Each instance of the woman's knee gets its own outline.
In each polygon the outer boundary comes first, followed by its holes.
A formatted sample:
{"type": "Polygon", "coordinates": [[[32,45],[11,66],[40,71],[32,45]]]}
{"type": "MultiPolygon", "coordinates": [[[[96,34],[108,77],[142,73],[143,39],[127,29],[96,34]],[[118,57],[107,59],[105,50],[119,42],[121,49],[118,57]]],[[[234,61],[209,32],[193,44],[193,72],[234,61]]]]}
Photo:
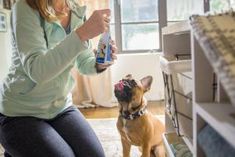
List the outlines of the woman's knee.
{"type": "MultiPolygon", "coordinates": [[[[31,148],[27,146],[19,144],[18,146],[16,145],[5,145],[4,147],[6,150],[5,154],[4,152],[4,157],[75,157],[75,155],[73,151],[68,145],[64,145],[59,147],[56,145],[53,147],[45,145],[35,145],[33,142],[31,148]]],[[[53,140],[52,138],[51,140],[53,140]]]]}
{"type": "Polygon", "coordinates": [[[52,156],[61,157],[76,157],[72,149],[56,131],[49,125],[45,122],[30,118],[18,118],[17,120],[7,123],[3,126],[0,126],[0,139],[1,143],[7,152],[10,156],[25,157],[54,157],[52,156]]]}
{"type": "Polygon", "coordinates": [[[4,157],[12,157],[9,153],[5,151],[4,153],[4,157]]]}
{"type": "Polygon", "coordinates": [[[105,157],[105,154],[103,148],[100,146],[96,147],[98,146],[94,146],[89,149],[89,150],[82,153],[80,151],[79,156],[83,156],[96,157],[105,157]]]}
{"type": "Polygon", "coordinates": [[[76,109],[71,108],[71,109],[66,112],[50,122],[51,124],[57,131],[69,144],[73,149],[74,153],[78,156],[100,157],[104,157],[104,151],[101,144],[94,131],[86,120],[80,112],[76,109]],[[63,127],[66,125],[68,127],[63,127]]]}

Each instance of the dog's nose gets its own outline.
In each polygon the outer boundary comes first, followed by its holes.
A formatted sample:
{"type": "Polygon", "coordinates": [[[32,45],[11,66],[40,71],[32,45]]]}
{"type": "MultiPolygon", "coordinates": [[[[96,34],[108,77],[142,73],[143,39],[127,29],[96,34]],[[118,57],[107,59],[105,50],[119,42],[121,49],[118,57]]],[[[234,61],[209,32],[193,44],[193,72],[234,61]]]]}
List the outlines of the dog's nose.
{"type": "Polygon", "coordinates": [[[123,111],[123,114],[126,116],[128,116],[130,113],[128,110],[127,111],[123,111]]]}

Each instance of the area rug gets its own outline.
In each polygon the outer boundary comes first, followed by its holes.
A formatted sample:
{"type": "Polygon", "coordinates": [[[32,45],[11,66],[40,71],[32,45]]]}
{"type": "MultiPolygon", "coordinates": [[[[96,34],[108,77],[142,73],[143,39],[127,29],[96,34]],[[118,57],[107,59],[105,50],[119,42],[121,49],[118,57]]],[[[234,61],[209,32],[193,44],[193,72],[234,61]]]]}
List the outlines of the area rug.
{"type": "MultiPolygon", "coordinates": [[[[115,118],[108,118],[104,119],[88,119],[88,121],[96,133],[104,149],[106,157],[122,157],[122,147],[119,133],[118,132],[116,127],[116,123],[117,119],[115,118]]],[[[140,157],[141,155],[140,151],[139,153],[138,147],[132,146],[131,151],[131,157],[140,157]]],[[[157,116],[160,120],[164,123],[164,116],[157,116]]]]}
{"type": "MultiPolygon", "coordinates": [[[[122,157],[122,148],[119,134],[116,128],[116,123],[117,119],[115,118],[107,118],[105,119],[88,119],[88,121],[96,133],[104,149],[106,157],[122,157]]],[[[140,157],[141,153],[139,152],[138,147],[132,146],[131,153],[130,157],[140,157]]],[[[0,144],[0,157],[4,157],[3,153],[4,151],[0,144]]],[[[164,122],[164,115],[160,116],[156,116],[162,121],[163,124],[164,122]]]]}

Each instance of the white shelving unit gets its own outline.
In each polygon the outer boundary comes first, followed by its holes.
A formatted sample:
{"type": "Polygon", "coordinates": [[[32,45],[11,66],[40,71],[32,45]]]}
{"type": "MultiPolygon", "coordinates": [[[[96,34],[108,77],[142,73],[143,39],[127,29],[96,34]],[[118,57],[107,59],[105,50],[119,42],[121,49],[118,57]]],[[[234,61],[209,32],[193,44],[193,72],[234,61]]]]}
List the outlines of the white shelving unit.
{"type": "Polygon", "coordinates": [[[235,142],[234,138],[230,138],[235,136],[235,119],[234,121],[235,116],[234,107],[230,106],[232,105],[228,103],[201,103],[199,104],[195,103],[195,107],[196,113],[200,116],[207,122],[218,132],[224,133],[220,135],[223,136],[231,145],[235,146],[235,142]]]}
{"type": "Polygon", "coordinates": [[[186,54],[190,53],[191,49],[190,48],[190,37],[189,39],[190,33],[190,28],[187,20],[183,22],[180,22],[163,28],[162,31],[163,49],[164,53],[167,54],[173,52],[176,54],[186,54]]]}
{"type": "MultiPolygon", "coordinates": [[[[207,59],[204,52],[196,39],[193,34],[190,30],[191,28],[187,22],[183,22],[163,28],[163,50],[166,54],[174,52],[180,54],[180,53],[184,54],[191,50],[192,60],[192,66],[193,90],[192,92],[193,96],[192,100],[193,100],[193,141],[192,141],[187,138],[183,137],[181,138],[186,144],[191,151],[194,157],[204,157],[205,155],[197,142],[197,138],[202,128],[208,124],[222,136],[229,144],[235,148],[235,107],[231,103],[228,98],[225,91],[218,78],[217,79],[216,102],[214,98],[213,83],[215,75],[214,70],[207,59]],[[190,40],[187,38],[190,37],[190,40]]],[[[167,155],[171,157],[175,157],[171,149],[170,144],[177,139],[173,136],[176,136],[174,126],[173,128],[171,117],[167,112],[165,117],[166,133],[163,137],[163,140],[166,147],[167,155]]]]}
{"type": "MultiPolygon", "coordinates": [[[[190,54],[191,52],[190,33],[190,29],[188,21],[184,21],[184,22],[177,23],[173,25],[168,26],[162,29],[163,50],[165,56],[170,56],[173,54],[181,55],[182,54],[190,54]]],[[[191,152],[193,152],[193,142],[191,138],[191,140],[187,137],[181,137],[177,136],[176,131],[173,125],[173,123],[171,119],[171,116],[166,110],[165,115],[165,122],[166,132],[163,136],[163,140],[165,145],[167,157],[174,157],[174,153],[173,153],[170,145],[173,143],[178,142],[184,142],[188,147],[191,152]]],[[[191,60],[184,60],[180,62],[175,61],[171,61],[168,68],[176,70],[180,69],[185,72],[191,71],[191,60]],[[187,66],[184,65],[187,64],[187,66]]],[[[167,74],[169,69],[166,68],[164,71],[167,74]]],[[[161,61],[168,62],[166,58],[161,61]]]]}
{"type": "Polygon", "coordinates": [[[193,95],[193,134],[194,132],[193,141],[193,151],[194,157],[203,157],[205,156],[197,142],[197,137],[202,127],[208,124],[212,127],[229,143],[235,148],[235,109],[232,105],[228,100],[226,94],[223,89],[219,81],[217,83],[219,87],[217,92],[218,98],[218,102],[213,102],[213,90],[212,86],[213,74],[214,70],[212,68],[203,51],[195,38],[192,33],[191,37],[192,49],[193,71],[193,82],[194,86],[193,95]]]}

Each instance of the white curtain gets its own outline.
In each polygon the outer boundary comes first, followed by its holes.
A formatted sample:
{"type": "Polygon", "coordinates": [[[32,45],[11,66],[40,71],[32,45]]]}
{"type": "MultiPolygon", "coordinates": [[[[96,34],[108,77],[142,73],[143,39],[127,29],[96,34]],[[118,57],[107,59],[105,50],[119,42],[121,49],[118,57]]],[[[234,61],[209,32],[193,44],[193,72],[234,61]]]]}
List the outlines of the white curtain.
{"type": "Polygon", "coordinates": [[[96,107],[96,106],[111,107],[113,106],[111,102],[112,98],[111,76],[111,73],[109,67],[106,71],[97,75],[87,76],[79,74],[76,69],[72,69],[72,74],[75,80],[75,86],[72,93],[73,93],[73,103],[77,105],[77,106],[81,108],[96,107]]]}

